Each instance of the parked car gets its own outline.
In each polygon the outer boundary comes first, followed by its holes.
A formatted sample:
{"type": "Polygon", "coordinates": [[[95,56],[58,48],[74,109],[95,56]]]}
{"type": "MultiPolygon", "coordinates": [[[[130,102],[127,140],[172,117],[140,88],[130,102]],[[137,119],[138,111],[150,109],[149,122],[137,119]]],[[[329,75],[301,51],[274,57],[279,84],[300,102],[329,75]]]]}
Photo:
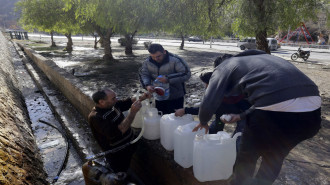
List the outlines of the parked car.
{"type": "Polygon", "coordinates": [[[240,40],[237,44],[237,48],[238,46],[241,50],[250,49],[256,49],[257,47],[256,43],[256,39],[254,38],[247,38],[243,40],[240,40]]]}
{"type": "Polygon", "coordinates": [[[278,48],[278,43],[276,39],[274,38],[267,38],[269,48],[272,52],[272,50],[277,50],[278,48]]]}
{"type": "Polygon", "coordinates": [[[204,41],[202,39],[196,36],[192,36],[188,38],[189,43],[190,41],[195,42],[199,42],[204,41]]]}
{"type": "MultiPolygon", "coordinates": [[[[237,44],[237,48],[238,46],[241,50],[250,49],[255,49],[257,48],[256,39],[254,38],[247,38],[243,40],[240,40],[237,44]]],[[[277,40],[274,38],[267,38],[268,44],[269,49],[272,50],[276,50],[281,47],[280,46],[279,44],[278,46],[277,40]]]]}

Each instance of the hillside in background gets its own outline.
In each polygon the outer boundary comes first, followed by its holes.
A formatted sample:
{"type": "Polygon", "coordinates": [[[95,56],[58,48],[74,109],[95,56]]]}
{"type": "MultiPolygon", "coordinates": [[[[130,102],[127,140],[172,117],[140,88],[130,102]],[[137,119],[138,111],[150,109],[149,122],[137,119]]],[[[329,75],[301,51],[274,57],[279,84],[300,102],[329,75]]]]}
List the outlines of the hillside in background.
{"type": "Polygon", "coordinates": [[[18,29],[17,24],[17,20],[19,16],[14,10],[15,6],[15,3],[19,1],[20,0],[0,0],[0,27],[8,28],[13,29],[18,29]]]}

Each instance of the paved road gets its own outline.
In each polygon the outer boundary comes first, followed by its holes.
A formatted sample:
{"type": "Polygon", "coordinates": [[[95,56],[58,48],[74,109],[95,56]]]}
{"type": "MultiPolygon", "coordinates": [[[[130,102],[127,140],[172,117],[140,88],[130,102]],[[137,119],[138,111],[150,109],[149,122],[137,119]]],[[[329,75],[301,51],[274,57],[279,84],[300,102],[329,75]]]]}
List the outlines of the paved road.
{"type": "MultiPolygon", "coordinates": [[[[310,58],[306,61],[312,63],[316,63],[326,65],[330,65],[330,49],[322,49],[306,48],[302,50],[311,51],[311,53],[310,58]]],[[[215,42],[211,44],[212,49],[223,51],[238,52],[243,51],[238,48],[236,43],[216,42],[215,42]]],[[[275,51],[272,51],[272,54],[284,58],[288,60],[291,60],[291,55],[298,50],[298,47],[284,46],[275,51]]],[[[181,42],[182,41],[176,40],[154,39],[140,39],[142,42],[148,40],[165,45],[180,46],[181,42]]],[[[210,43],[208,42],[207,41],[204,45],[202,42],[185,42],[185,47],[200,48],[210,48],[210,43]]],[[[298,62],[303,62],[303,60],[298,58],[298,62]]]]}
{"type": "MultiPolygon", "coordinates": [[[[302,50],[307,50],[311,51],[311,55],[307,62],[320,64],[325,65],[330,65],[330,49],[329,49],[306,48],[302,50]]],[[[216,41],[212,43],[211,50],[218,50],[222,52],[228,51],[233,52],[239,52],[243,51],[237,47],[237,43],[221,42],[216,41]]],[[[272,54],[286,59],[291,61],[291,55],[297,51],[298,47],[287,46],[283,46],[276,51],[272,51],[272,54]]],[[[180,46],[182,40],[172,39],[162,39],[152,38],[148,39],[144,38],[138,38],[140,42],[150,41],[164,45],[180,46]]],[[[191,42],[185,41],[185,47],[198,48],[210,48],[210,42],[205,42],[203,45],[203,42],[191,42]]],[[[93,41],[94,39],[93,37],[87,36],[82,37],[80,36],[72,36],[73,41],[89,40],[93,41]]],[[[30,34],[29,33],[29,37],[40,38],[40,40],[47,38],[50,40],[50,35],[30,34]]],[[[66,36],[54,36],[55,41],[56,40],[60,39],[66,42],[66,36]]],[[[111,37],[111,41],[116,43],[119,37],[111,37]]],[[[303,59],[298,59],[298,62],[303,62],[303,59]]]]}

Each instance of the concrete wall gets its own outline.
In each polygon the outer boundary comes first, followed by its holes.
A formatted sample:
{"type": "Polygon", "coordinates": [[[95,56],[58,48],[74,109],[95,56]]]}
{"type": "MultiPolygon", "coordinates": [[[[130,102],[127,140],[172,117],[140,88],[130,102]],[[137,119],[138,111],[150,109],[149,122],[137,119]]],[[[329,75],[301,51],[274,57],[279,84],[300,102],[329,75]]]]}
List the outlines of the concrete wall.
{"type": "Polygon", "coordinates": [[[0,31],[0,110],[0,185],[13,185],[11,184],[19,185],[23,184],[40,185],[47,184],[45,171],[43,170],[43,166],[32,131],[27,111],[24,105],[24,100],[18,86],[14,68],[12,62],[13,58],[9,49],[10,45],[0,31]]]}
{"type": "Polygon", "coordinates": [[[66,97],[71,103],[84,117],[87,120],[90,111],[94,105],[94,103],[90,96],[92,92],[89,93],[89,95],[84,94],[80,89],[86,88],[81,84],[79,80],[72,75],[68,73],[64,70],[56,65],[55,62],[44,57],[37,53],[33,50],[22,45],[18,43],[18,44],[34,62],[45,74],[49,79],[66,97]]]}

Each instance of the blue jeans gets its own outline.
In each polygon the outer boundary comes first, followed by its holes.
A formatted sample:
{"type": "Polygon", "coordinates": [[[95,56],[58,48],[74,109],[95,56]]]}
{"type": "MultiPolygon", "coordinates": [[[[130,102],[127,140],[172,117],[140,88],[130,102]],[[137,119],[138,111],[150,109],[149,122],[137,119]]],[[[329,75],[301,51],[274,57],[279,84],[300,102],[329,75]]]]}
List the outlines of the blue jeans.
{"type": "Polygon", "coordinates": [[[220,121],[214,120],[210,126],[209,129],[209,134],[215,134],[219,131],[223,131],[223,130],[225,123],[224,123],[220,121]]]}

